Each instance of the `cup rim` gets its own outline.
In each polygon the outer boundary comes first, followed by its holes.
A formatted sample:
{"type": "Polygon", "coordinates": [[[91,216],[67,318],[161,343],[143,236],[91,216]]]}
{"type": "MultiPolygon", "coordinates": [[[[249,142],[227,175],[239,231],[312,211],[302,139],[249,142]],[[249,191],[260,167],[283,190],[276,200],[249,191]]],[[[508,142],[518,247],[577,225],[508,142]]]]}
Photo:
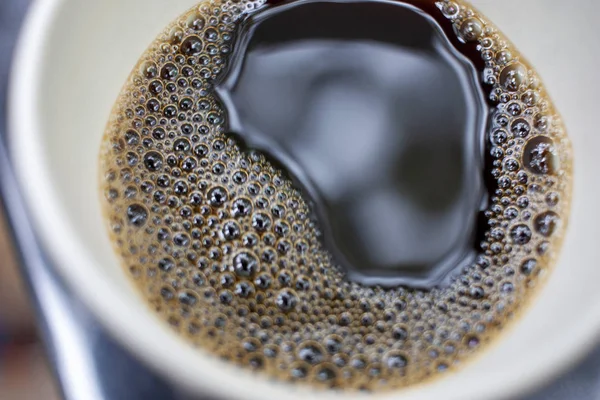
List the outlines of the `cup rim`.
{"type": "MultiPolygon", "coordinates": [[[[13,63],[9,92],[9,148],[16,175],[36,231],[58,274],[107,329],[110,334],[147,365],[188,391],[212,395],[221,398],[259,399],[272,398],[301,399],[315,395],[314,391],[281,383],[269,383],[237,368],[218,361],[200,351],[190,351],[191,347],[171,332],[148,313],[140,312],[143,302],[134,305],[122,292],[112,290],[112,285],[90,258],[70,225],[64,223],[68,218],[51,183],[39,138],[43,129],[36,117],[39,113],[39,98],[46,46],[50,32],[67,0],[37,0],[31,6],[19,39],[13,63]],[[35,200],[41,198],[45,200],[31,207],[35,200]],[[166,345],[155,346],[157,340],[166,345]]],[[[600,303],[582,318],[578,328],[560,337],[569,339],[546,341],[544,349],[495,374],[486,374],[477,385],[463,385],[459,391],[448,392],[444,382],[427,383],[397,392],[379,394],[379,398],[394,398],[400,393],[406,400],[423,400],[440,397],[461,400],[486,398],[493,399],[508,398],[529,392],[563,372],[584,356],[591,346],[597,343],[596,335],[600,330],[600,303]]],[[[339,399],[339,394],[319,391],[319,398],[339,399]]],[[[365,395],[346,394],[343,399],[361,398],[365,395]]]]}

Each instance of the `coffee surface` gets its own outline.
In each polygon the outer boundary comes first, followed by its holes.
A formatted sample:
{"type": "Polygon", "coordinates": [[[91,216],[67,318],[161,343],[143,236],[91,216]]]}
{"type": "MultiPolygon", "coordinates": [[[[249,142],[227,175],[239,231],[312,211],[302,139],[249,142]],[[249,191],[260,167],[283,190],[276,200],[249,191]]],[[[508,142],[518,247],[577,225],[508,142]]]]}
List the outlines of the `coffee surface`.
{"type": "Polygon", "coordinates": [[[101,191],[111,239],[126,271],[149,306],[178,333],[207,353],[270,377],[326,388],[388,390],[420,382],[455,368],[488,344],[531,298],[557,255],[568,217],[571,180],[571,153],[562,123],[534,70],[494,26],[463,2],[414,0],[393,2],[203,2],[172,23],[141,57],[115,105],[101,150],[101,191]]]}
{"type": "Polygon", "coordinates": [[[247,145],[267,154],[292,175],[316,214],[326,248],[351,279],[365,284],[392,287],[402,284],[428,288],[440,284],[449,272],[474,260],[482,232],[476,233],[478,213],[483,212],[489,196],[483,182],[484,160],[483,148],[488,108],[477,82],[475,69],[466,58],[455,50],[435,21],[405,5],[373,1],[369,3],[303,3],[271,9],[245,25],[238,35],[239,46],[226,79],[217,86],[219,96],[226,104],[229,126],[247,145]]]}

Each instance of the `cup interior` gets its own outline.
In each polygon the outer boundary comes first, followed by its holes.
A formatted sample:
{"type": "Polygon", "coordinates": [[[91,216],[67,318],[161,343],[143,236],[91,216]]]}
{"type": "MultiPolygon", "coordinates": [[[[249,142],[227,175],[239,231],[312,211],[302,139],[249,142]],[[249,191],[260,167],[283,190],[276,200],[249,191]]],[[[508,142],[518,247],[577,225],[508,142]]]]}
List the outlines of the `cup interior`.
{"type": "MultiPolygon", "coordinates": [[[[20,183],[40,237],[59,272],[117,339],[121,340],[133,353],[190,392],[218,394],[225,398],[256,399],[303,398],[303,390],[266,382],[213,359],[201,351],[195,351],[168,330],[143,304],[121,268],[108,240],[100,207],[97,164],[99,145],[112,105],[135,62],[164,26],[197,2],[193,0],[110,0],[85,2],[76,0],[47,0],[35,4],[23,34],[13,74],[12,90],[10,144],[20,183]]],[[[538,70],[565,121],[574,145],[575,161],[575,189],[570,225],[559,263],[532,306],[524,311],[517,324],[497,339],[497,344],[460,370],[443,378],[403,392],[402,399],[474,399],[509,397],[545,381],[571,364],[593,344],[600,325],[600,271],[594,242],[600,235],[600,218],[596,203],[599,193],[596,171],[600,169],[600,135],[596,134],[595,110],[600,86],[595,70],[599,60],[596,39],[600,30],[592,18],[600,11],[598,3],[585,1],[567,8],[561,0],[504,0],[500,2],[479,0],[471,2],[501,28],[538,70]]],[[[340,397],[336,394],[320,394],[324,397],[340,397]]],[[[376,396],[394,398],[396,394],[376,396]]]]}

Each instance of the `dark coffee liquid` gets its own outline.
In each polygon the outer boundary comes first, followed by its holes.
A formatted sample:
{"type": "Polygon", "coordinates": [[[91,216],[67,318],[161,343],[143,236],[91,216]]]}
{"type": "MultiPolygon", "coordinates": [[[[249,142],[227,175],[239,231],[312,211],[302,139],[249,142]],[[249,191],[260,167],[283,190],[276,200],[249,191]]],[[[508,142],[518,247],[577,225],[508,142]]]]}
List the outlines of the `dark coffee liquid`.
{"type": "Polygon", "coordinates": [[[405,4],[384,2],[331,3],[296,2],[290,5],[273,6],[257,15],[244,26],[227,79],[219,87],[219,94],[226,104],[231,128],[251,147],[266,153],[294,177],[296,182],[311,199],[326,247],[333,255],[336,262],[347,270],[349,279],[370,285],[428,287],[438,284],[450,271],[473,261],[481,239],[477,231],[477,217],[487,206],[487,191],[483,182],[484,162],[483,147],[488,109],[476,79],[477,74],[472,64],[454,48],[433,18],[405,4]]]}

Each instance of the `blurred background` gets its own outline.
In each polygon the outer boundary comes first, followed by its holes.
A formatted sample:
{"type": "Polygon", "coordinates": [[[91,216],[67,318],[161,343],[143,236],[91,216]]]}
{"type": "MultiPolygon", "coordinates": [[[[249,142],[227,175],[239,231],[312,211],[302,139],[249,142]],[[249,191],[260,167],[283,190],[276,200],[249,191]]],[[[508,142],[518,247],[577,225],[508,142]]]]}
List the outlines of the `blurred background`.
{"type": "MultiPolygon", "coordinates": [[[[28,301],[28,290],[21,278],[10,238],[6,226],[2,208],[0,202],[0,400],[58,400],[60,392],[44,350],[39,341],[33,310],[28,301]]],[[[538,392],[520,400],[600,400],[600,348],[591,354],[581,363],[565,375],[538,392]]],[[[12,52],[29,0],[0,0],[0,139],[5,131],[6,92],[12,52]]],[[[154,393],[150,395],[148,390],[138,390],[138,396],[119,397],[133,400],[153,398],[169,400],[169,395],[154,393]]],[[[108,395],[106,399],[113,400],[118,397],[108,395]]],[[[73,398],[73,400],[87,400],[86,398],[73,398]]],[[[122,383],[128,380],[125,376],[122,383]]],[[[145,382],[139,381],[140,386],[145,382]]],[[[73,364],[72,369],[78,367],[73,364]]],[[[129,382],[135,386],[136,382],[129,382]]],[[[116,363],[122,362],[117,359],[116,363]]]]}
{"type": "MultiPolygon", "coordinates": [[[[48,367],[43,348],[38,341],[33,314],[27,298],[27,291],[20,277],[11,242],[6,229],[5,220],[0,204],[0,400],[52,400],[59,399],[55,383],[48,367]]],[[[5,129],[6,89],[13,46],[27,6],[29,1],[0,0],[0,134],[5,129]]]]}
{"type": "MultiPolygon", "coordinates": [[[[27,291],[20,277],[9,236],[7,234],[4,215],[0,206],[0,400],[51,400],[58,399],[57,390],[46,361],[43,349],[37,339],[34,317],[27,298],[27,291]]],[[[0,134],[5,130],[6,89],[13,45],[29,1],[0,0],[0,134]]]]}

